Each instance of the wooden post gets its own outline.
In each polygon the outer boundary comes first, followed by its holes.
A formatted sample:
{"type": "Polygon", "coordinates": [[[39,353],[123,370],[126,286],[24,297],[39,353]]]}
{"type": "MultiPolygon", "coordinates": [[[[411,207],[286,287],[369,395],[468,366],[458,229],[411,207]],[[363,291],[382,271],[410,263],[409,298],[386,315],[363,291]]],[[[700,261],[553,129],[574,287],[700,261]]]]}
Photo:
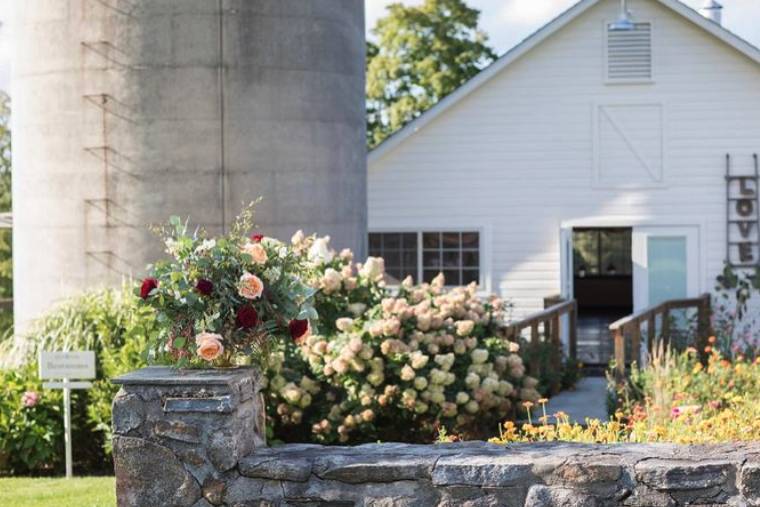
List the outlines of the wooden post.
{"type": "Polygon", "coordinates": [[[531,324],[531,349],[532,351],[530,365],[531,375],[537,378],[540,374],[540,351],[541,347],[540,343],[539,326],[539,322],[534,320],[531,324]]]}
{"type": "Polygon", "coordinates": [[[669,345],[670,335],[670,307],[665,303],[664,309],[662,313],[662,341],[665,348],[669,345]]]}
{"type": "Polygon", "coordinates": [[[577,312],[578,310],[577,305],[577,301],[573,300],[568,319],[569,319],[569,353],[570,357],[573,361],[577,361],[577,312]]]}
{"type": "MultiPolygon", "coordinates": [[[[563,350],[561,340],[561,321],[560,314],[558,313],[552,317],[551,326],[551,366],[554,372],[560,372],[562,368],[562,364],[563,350]]],[[[552,383],[551,390],[552,395],[561,391],[561,381],[559,377],[552,383]]]]}
{"type": "Polygon", "coordinates": [[[711,302],[709,294],[704,294],[698,308],[698,321],[697,344],[699,355],[703,363],[706,363],[708,355],[705,351],[711,332],[710,326],[711,302]]]}
{"type": "Polygon", "coordinates": [[[648,319],[647,342],[647,349],[650,354],[653,349],[654,345],[656,341],[656,317],[654,313],[650,313],[648,319]]]}
{"type": "Polygon", "coordinates": [[[624,336],[622,328],[619,327],[614,330],[613,335],[615,353],[616,371],[619,379],[623,378],[625,374],[625,347],[624,336]]]}
{"type": "Polygon", "coordinates": [[[632,360],[635,360],[640,367],[641,365],[641,356],[640,352],[641,334],[640,322],[638,321],[634,321],[631,336],[631,352],[632,360]]]}

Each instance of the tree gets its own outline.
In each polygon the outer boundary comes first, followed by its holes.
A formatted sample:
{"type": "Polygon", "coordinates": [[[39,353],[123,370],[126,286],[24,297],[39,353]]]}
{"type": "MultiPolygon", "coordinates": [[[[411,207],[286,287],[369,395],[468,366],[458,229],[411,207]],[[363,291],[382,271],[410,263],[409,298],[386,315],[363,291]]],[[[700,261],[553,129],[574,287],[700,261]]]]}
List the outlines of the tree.
{"type": "Polygon", "coordinates": [[[377,45],[370,42],[367,48],[367,128],[368,146],[375,146],[463,84],[496,58],[495,52],[487,45],[487,35],[477,28],[480,12],[467,6],[464,0],[425,0],[420,6],[406,6],[397,2],[388,6],[388,14],[379,20],[372,32],[377,37],[377,45]]]}
{"type": "MultiPolygon", "coordinates": [[[[10,121],[10,97],[0,90],[0,212],[10,212],[12,205],[11,182],[11,144],[10,121]]],[[[13,294],[12,261],[12,229],[0,229],[0,299],[12,298],[13,294]]],[[[7,332],[12,331],[12,311],[0,311],[0,341],[7,332]]]]}

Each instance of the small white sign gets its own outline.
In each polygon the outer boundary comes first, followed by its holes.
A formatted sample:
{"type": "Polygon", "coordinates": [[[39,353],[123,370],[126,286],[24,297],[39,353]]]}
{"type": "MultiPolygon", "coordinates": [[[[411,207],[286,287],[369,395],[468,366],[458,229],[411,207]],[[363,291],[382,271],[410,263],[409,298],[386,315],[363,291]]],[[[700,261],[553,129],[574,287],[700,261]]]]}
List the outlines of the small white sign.
{"type": "Polygon", "coordinates": [[[63,351],[47,352],[44,351],[40,353],[39,364],[39,370],[40,378],[44,380],[55,379],[95,379],[95,356],[93,351],[61,352],[63,351]]]}

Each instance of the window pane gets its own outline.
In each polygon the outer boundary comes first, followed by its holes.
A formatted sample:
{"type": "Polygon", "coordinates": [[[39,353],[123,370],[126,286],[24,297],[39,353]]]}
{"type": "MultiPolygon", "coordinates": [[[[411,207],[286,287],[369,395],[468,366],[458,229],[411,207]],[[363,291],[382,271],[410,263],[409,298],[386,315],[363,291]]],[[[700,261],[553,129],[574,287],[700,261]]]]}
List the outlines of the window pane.
{"type": "Polygon", "coordinates": [[[383,249],[399,249],[401,246],[401,234],[395,233],[387,233],[383,235],[383,249]]]}
{"type": "Polygon", "coordinates": [[[459,270],[446,270],[442,272],[444,273],[445,281],[446,285],[461,285],[461,279],[459,270]]]}
{"type": "Polygon", "coordinates": [[[602,257],[601,258],[601,269],[603,274],[612,276],[615,275],[630,275],[632,271],[631,250],[631,230],[606,230],[601,232],[600,236],[602,257]]]}
{"type": "Polygon", "coordinates": [[[462,232],[462,248],[479,248],[479,232],[462,232]]]}
{"type": "Polygon", "coordinates": [[[390,284],[398,283],[410,274],[416,280],[418,276],[418,254],[417,233],[408,233],[369,233],[369,255],[381,257],[385,260],[386,272],[390,284]]]}
{"type": "Polygon", "coordinates": [[[385,263],[386,268],[401,268],[401,255],[399,251],[395,250],[385,250],[383,256],[385,263]]]}
{"type": "Polygon", "coordinates": [[[437,250],[435,251],[425,251],[423,254],[423,267],[433,267],[437,268],[440,267],[440,254],[437,250]]]}
{"type": "Polygon", "coordinates": [[[402,248],[407,249],[412,249],[416,250],[418,245],[417,240],[417,233],[403,233],[402,236],[402,248]]]}
{"type": "Polygon", "coordinates": [[[479,251],[462,251],[462,265],[465,267],[479,267],[479,251]]]}
{"type": "Polygon", "coordinates": [[[386,275],[390,277],[392,279],[390,283],[397,283],[401,281],[404,277],[401,270],[399,269],[386,269],[386,275]]]}
{"type": "Polygon", "coordinates": [[[462,285],[466,285],[472,282],[480,283],[479,274],[479,270],[464,269],[462,273],[462,285]]]}
{"type": "Polygon", "coordinates": [[[598,266],[599,266],[598,244],[599,236],[597,231],[574,231],[573,238],[574,262],[574,270],[575,276],[594,275],[599,274],[598,266]]]}
{"type": "Polygon", "coordinates": [[[450,249],[460,249],[460,233],[442,233],[442,244],[443,248],[450,249]]]}
{"type": "Polygon", "coordinates": [[[423,248],[440,248],[440,233],[436,232],[427,232],[423,234],[423,248]]]}
{"type": "Polygon", "coordinates": [[[424,270],[423,273],[423,282],[430,283],[434,277],[438,275],[440,271],[438,270],[424,270]]]}
{"type": "Polygon", "coordinates": [[[460,267],[460,253],[457,251],[443,251],[443,266],[448,267],[456,267],[456,268],[460,267]]]}
{"type": "Polygon", "coordinates": [[[404,251],[402,260],[404,268],[413,272],[416,279],[416,274],[418,255],[416,251],[404,251]]]}

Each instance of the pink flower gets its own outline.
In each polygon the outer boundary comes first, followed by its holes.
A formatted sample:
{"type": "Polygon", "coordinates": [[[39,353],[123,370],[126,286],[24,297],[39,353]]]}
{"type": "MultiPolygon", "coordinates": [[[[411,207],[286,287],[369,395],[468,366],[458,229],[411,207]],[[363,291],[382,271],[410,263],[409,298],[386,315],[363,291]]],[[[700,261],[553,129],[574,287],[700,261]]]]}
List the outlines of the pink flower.
{"type": "Polygon", "coordinates": [[[222,343],[223,337],[218,334],[204,332],[197,335],[195,339],[197,347],[197,352],[198,356],[207,361],[213,361],[223,354],[224,350],[224,347],[222,343]]]}
{"type": "Polygon", "coordinates": [[[242,247],[242,252],[250,256],[255,264],[263,264],[267,262],[268,258],[267,252],[263,246],[259,243],[247,243],[242,247]]]}
{"type": "Polygon", "coordinates": [[[31,408],[37,405],[40,400],[40,394],[34,391],[26,391],[22,396],[21,400],[22,404],[25,408],[31,408]]]}
{"type": "Polygon", "coordinates": [[[264,289],[264,285],[261,279],[250,273],[246,272],[241,276],[239,284],[239,289],[238,291],[239,295],[247,299],[254,300],[260,298],[264,289]]]}

